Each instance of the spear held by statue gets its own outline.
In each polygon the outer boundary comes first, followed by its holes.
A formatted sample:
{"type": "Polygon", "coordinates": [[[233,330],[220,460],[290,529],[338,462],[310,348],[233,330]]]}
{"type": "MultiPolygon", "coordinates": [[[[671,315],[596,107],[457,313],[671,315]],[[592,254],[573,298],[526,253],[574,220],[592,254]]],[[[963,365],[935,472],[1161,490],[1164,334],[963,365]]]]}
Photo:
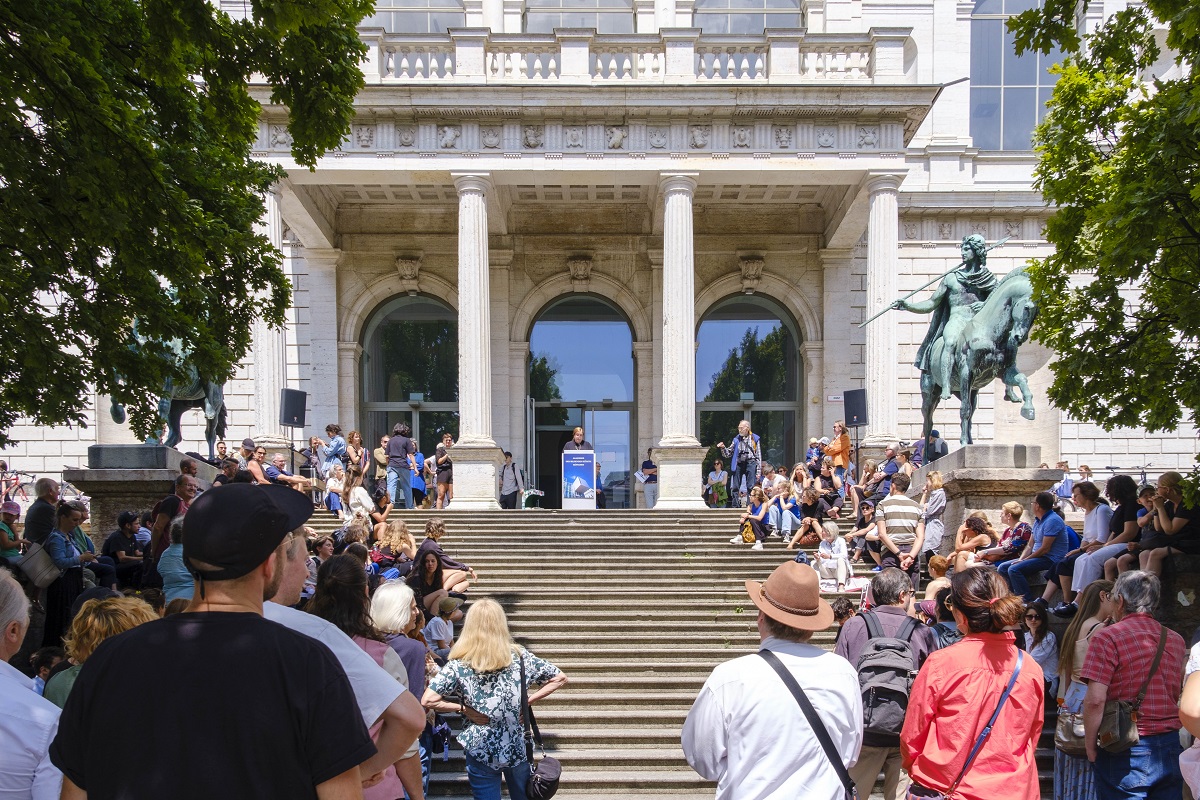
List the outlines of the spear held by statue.
{"type": "MultiPolygon", "coordinates": [[[[932,279],[876,313],[862,323],[858,327],[864,327],[890,310],[899,309],[902,303],[927,288],[937,283],[947,276],[955,272],[966,265],[967,260],[963,258],[957,265],[932,279]]],[[[1009,236],[998,241],[985,250],[990,251],[1003,245],[1013,237],[1009,236]]]]}

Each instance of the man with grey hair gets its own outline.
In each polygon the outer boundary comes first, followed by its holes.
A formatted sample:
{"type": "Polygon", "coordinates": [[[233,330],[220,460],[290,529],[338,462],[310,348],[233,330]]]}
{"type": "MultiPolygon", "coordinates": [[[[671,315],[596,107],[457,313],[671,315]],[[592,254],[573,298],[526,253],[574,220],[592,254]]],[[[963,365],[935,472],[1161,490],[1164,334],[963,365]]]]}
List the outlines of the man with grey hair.
{"type": "Polygon", "coordinates": [[[44,544],[56,522],[56,506],[59,499],[60,485],[52,478],[44,477],[38,479],[35,483],[35,491],[37,498],[27,511],[23,533],[24,538],[35,543],[44,544]]]}
{"type": "Polygon", "coordinates": [[[1088,685],[1083,707],[1087,758],[1093,762],[1097,796],[1101,800],[1112,798],[1177,798],[1181,795],[1179,698],[1187,652],[1182,637],[1157,622],[1152,615],[1159,603],[1161,591],[1159,579],[1147,571],[1132,571],[1119,575],[1111,594],[1113,624],[1098,630],[1090,639],[1080,678],[1088,685]],[[1146,692],[1135,716],[1139,742],[1127,751],[1111,753],[1096,744],[1106,701],[1136,701],[1141,692],[1146,692]]]}
{"type": "MultiPolygon", "coordinates": [[[[884,569],[871,580],[870,591],[874,605],[870,610],[851,617],[843,626],[834,651],[857,669],[871,639],[889,639],[907,642],[912,655],[912,674],[916,673],[928,655],[937,649],[936,637],[931,628],[919,624],[907,613],[915,591],[909,575],[895,566],[884,569]]],[[[909,781],[902,768],[899,728],[893,734],[866,730],[858,761],[850,772],[861,799],[871,795],[878,775],[884,773],[883,797],[887,800],[899,800],[905,796],[909,781]]],[[[869,695],[864,690],[864,701],[869,695]]]]}
{"type": "Polygon", "coordinates": [[[0,710],[0,739],[6,743],[0,750],[0,796],[28,798],[32,800],[57,800],[61,791],[62,773],[49,761],[48,750],[58,728],[59,709],[34,691],[32,679],[22,674],[8,663],[20,650],[29,625],[29,602],[22,588],[7,569],[0,569],[0,710]]]}

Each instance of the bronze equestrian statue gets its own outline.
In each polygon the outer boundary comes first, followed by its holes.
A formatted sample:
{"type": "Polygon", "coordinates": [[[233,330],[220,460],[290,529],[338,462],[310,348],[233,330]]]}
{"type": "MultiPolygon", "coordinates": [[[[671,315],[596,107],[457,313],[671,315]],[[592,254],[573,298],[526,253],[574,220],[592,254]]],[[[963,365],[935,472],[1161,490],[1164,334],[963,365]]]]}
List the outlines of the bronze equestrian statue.
{"type": "Polygon", "coordinates": [[[933,427],[933,413],[939,403],[953,394],[960,399],[961,444],[972,444],[971,423],[978,401],[978,392],[998,377],[1006,384],[1005,400],[1022,404],[1021,415],[1027,419],[1035,419],[1035,409],[1026,377],[1016,367],[1017,349],[1027,340],[1037,313],[1029,277],[1023,267],[1015,269],[998,282],[986,265],[988,248],[982,236],[972,235],[962,239],[962,262],[953,270],[943,276],[933,296],[924,301],[913,302],[908,299],[913,293],[894,302],[889,308],[932,314],[931,323],[914,363],[921,371],[923,425],[922,436],[927,439],[933,427]]]}

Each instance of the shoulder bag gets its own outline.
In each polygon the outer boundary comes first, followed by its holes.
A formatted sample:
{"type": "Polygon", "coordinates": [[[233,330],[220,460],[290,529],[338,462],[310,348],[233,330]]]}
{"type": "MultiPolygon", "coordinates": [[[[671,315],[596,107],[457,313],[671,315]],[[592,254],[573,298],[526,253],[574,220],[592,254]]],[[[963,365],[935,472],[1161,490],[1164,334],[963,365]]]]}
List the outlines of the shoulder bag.
{"type": "Polygon", "coordinates": [[[1010,695],[1023,666],[1024,651],[1018,649],[1016,665],[1007,685],[990,719],[979,735],[960,772],[949,788],[942,792],[922,786],[914,782],[910,783],[906,800],[947,800],[951,798],[990,735],[1001,711],[1010,695]]]}
{"type": "Polygon", "coordinates": [[[757,652],[775,671],[794,697],[844,787],[844,800],[858,800],[854,784],[824,724],[794,677],[772,651],[764,649],[757,652]]]}
{"type": "Polygon", "coordinates": [[[529,800],[550,800],[558,790],[561,774],[561,763],[556,759],[546,755],[538,727],[528,699],[524,661],[524,654],[518,651],[515,655],[520,666],[521,713],[525,726],[525,740],[527,760],[531,770],[530,778],[526,788],[526,794],[529,800]],[[534,744],[542,751],[542,759],[535,764],[534,759],[534,744]]]}
{"type": "Polygon", "coordinates": [[[1147,692],[1150,683],[1159,666],[1165,647],[1167,636],[1165,627],[1160,626],[1160,638],[1151,667],[1134,701],[1119,700],[1106,702],[1101,722],[1097,734],[1097,744],[1110,753],[1122,753],[1140,742],[1137,726],[1138,712],[1147,692]]]}
{"type": "Polygon", "coordinates": [[[54,563],[50,555],[43,545],[38,542],[30,545],[25,554],[15,561],[16,564],[32,583],[40,589],[45,589],[61,576],[62,572],[54,563]]]}

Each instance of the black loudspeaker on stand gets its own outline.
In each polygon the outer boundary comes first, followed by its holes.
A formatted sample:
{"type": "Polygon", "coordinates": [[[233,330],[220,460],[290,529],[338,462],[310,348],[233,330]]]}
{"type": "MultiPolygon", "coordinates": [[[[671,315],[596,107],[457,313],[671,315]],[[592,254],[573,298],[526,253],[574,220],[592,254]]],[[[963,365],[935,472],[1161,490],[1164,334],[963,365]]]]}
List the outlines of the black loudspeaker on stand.
{"type": "Polygon", "coordinates": [[[299,428],[305,427],[306,421],[306,405],[307,395],[305,391],[285,388],[280,391],[280,415],[279,424],[286,427],[299,428]]]}
{"type": "MultiPolygon", "coordinates": [[[[867,405],[865,389],[854,389],[843,391],[844,413],[846,426],[854,430],[854,463],[856,471],[860,462],[859,443],[859,428],[868,425],[867,405]]],[[[859,480],[865,480],[862,476],[855,474],[859,480]]]]}
{"type": "Polygon", "coordinates": [[[847,428],[853,428],[863,427],[868,424],[867,406],[865,389],[846,390],[843,394],[844,402],[844,414],[847,428]]]}

